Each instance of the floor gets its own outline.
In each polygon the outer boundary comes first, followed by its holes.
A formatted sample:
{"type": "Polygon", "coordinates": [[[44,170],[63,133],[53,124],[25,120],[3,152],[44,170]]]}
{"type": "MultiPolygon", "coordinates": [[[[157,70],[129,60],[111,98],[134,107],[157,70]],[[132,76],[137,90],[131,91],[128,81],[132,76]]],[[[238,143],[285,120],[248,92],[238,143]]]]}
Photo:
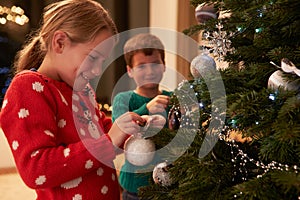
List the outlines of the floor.
{"type": "MultiPolygon", "coordinates": [[[[2,173],[0,173],[0,199],[3,200],[35,200],[36,196],[35,191],[29,188],[25,185],[20,177],[15,170],[9,170],[9,171],[2,173]]],[[[119,169],[124,161],[124,159],[123,155],[119,155],[115,161],[116,168],[119,169]]]]}
{"type": "Polygon", "coordinates": [[[1,174],[0,177],[0,188],[1,200],[32,200],[36,199],[36,195],[34,190],[32,190],[25,185],[22,181],[20,177],[17,173],[9,173],[5,174],[1,174]]]}

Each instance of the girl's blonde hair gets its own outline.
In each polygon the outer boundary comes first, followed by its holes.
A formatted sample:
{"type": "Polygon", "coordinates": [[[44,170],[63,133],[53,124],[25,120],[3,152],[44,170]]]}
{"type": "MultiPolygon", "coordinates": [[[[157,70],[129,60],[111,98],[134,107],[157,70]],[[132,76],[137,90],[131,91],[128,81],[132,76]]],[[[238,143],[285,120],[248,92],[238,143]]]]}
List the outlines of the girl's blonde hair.
{"type": "Polygon", "coordinates": [[[77,43],[83,43],[93,40],[101,30],[106,29],[111,30],[112,34],[117,34],[117,29],[115,24],[110,16],[100,3],[92,0],[64,0],[48,5],[50,6],[45,7],[41,26],[29,40],[25,45],[22,50],[17,53],[14,64],[14,68],[16,73],[26,69],[34,68],[38,69],[42,62],[47,51],[51,49],[51,43],[52,37],[55,31],[60,30],[66,33],[72,42],[77,43]]]}

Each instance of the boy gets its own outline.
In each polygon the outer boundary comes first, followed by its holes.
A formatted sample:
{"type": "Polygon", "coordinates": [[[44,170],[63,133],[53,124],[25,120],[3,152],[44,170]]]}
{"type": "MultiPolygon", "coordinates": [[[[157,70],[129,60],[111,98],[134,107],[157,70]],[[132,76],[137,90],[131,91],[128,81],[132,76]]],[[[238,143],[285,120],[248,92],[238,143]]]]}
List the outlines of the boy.
{"type": "MultiPolygon", "coordinates": [[[[147,34],[139,34],[128,40],[124,46],[124,56],[126,63],[127,72],[130,78],[134,80],[136,84],[135,90],[125,91],[127,92],[121,92],[115,96],[113,103],[112,120],[115,121],[119,116],[128,111],[131,111],[141,115],[162,114],[167,120],[168,110],[169,110],[168,105],[171,94],[171,92],[163,90],[160,90],[159,86],[166,68],[165,63],[165,54],[164,47],[159,38],[154,35],[146,33],[147,34]]],[[[139,187],[148,185],[151,174],[142,174],[137,171],[142,168],[140,168],[131,164],[126,159],[125,162],[120,173],[119,182],[123,189],[123,193],[122,194],[123,200],[133,200],[138,199],[137,193],[139,187]]]]}

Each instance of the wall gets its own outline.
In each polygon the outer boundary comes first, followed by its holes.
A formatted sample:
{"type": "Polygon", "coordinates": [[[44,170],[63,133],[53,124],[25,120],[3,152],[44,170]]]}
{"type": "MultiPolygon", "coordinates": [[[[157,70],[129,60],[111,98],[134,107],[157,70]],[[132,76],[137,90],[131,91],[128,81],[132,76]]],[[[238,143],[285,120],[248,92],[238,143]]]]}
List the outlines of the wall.
{"type": "Polygon", "coordinates": [[[13,168],[15,165],[12,154],[10,150],[9,144],[8,143],[6,139],[2,130],[1,128],[0,131],[0,156],[0,173],[1,175],[2,171],[10,168],[13,168]]]}
{"type": "MultiPolygon", "coordinates": [[[[176,31],[177,31],[177,12],[178,0],[151,0],[150,3],[150,27],[155,27],[159,28],[166,29],[166,34],[169,34],[171,30],[176,31]]],[[[177,83],[176,72],[176,61],[177,59],[175,54],[167,51],[166,52],[166,63],[167,67],[171,69],[167,76],[165,74],[164,79],[162,82],[166,82],[166,89],[172,90],[176,87],[177,83]]],[[[165,46],[169,43],[168,39],[172,38],[168,35],[166,35],[166,38],[161,38],[163,37],[159,36],[162,40],[165,46]]],[[[177,45],[175,40],[173,42],[172,40],[175,50],[177,47],[177,45]]]]}
{"type": "Polygon", "coordinates": [[[195,37],[187,36],[183,34],[183,30],[187,28],[196,23],[194,11],[195,8],[190,5],[190,0],[150,0],[150,27],[161,28],[166,30],[166,34],[162,35],[161,38],[165,45],[168,46],[166,54],[166,65],[170,70],[165,74],[164,79],[161,83],[166,83],[169,90],[174,90],[183,79],[190,79],[190,61],[197,55],[198,51],[198,45],[195,37]]]}

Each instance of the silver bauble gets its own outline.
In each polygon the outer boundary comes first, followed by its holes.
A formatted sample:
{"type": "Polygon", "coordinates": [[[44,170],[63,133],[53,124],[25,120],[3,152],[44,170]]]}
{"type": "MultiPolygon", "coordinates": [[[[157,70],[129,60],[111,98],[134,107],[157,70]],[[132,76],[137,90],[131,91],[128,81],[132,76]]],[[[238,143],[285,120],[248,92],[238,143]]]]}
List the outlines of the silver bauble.
{"type": "Polygon", "coordinates": [[[216,71],[216,63],[213,58],[209,56],[206,54],[200,54],[193,59],[190,65],[190,71],[192,75],[195,79],[200,78],[204,76],[206,76],[216,71]]]}
{"type": "Polygon", "coordinates": [[[168,171],[170,166],[167,162],[164,162],[157,164],[154,169],[152,174],[154,182],[163,186],[170,186],[172,183],[172,181],[170,177],[170,172],[168,171]]]}
{"type": "Polygon", "coordinates": [[[285,89],[283,90],[294,91],[299,91],[300,87],[300,85],[299,81],[295,80],[296,81],[289,81],[284,78],[284,75],[282,71],[281,70],[277,70],[269,77],[268,84],[268,88],[272,89],[277,90],[280,88],[285,89]]]}
{"type": "Polygon", "coordinates": [[[153,160],[155,153],[155,145],[152,140],[133,136],[131,136],[131,137],[127,139],[124,145],[125,158],[132,164],[138,166],[143,166],[148,164],[153,160]]]}
{"type": "Polygon", "coordinates": [[[213,4],[212,4],[202,3],[204,4],[199,4],[195,9],[195,17],[198,23],[201,24],[206,22],[211,19],[215,19],[218,18],[218,15],[215,9],[213,4]]]}

